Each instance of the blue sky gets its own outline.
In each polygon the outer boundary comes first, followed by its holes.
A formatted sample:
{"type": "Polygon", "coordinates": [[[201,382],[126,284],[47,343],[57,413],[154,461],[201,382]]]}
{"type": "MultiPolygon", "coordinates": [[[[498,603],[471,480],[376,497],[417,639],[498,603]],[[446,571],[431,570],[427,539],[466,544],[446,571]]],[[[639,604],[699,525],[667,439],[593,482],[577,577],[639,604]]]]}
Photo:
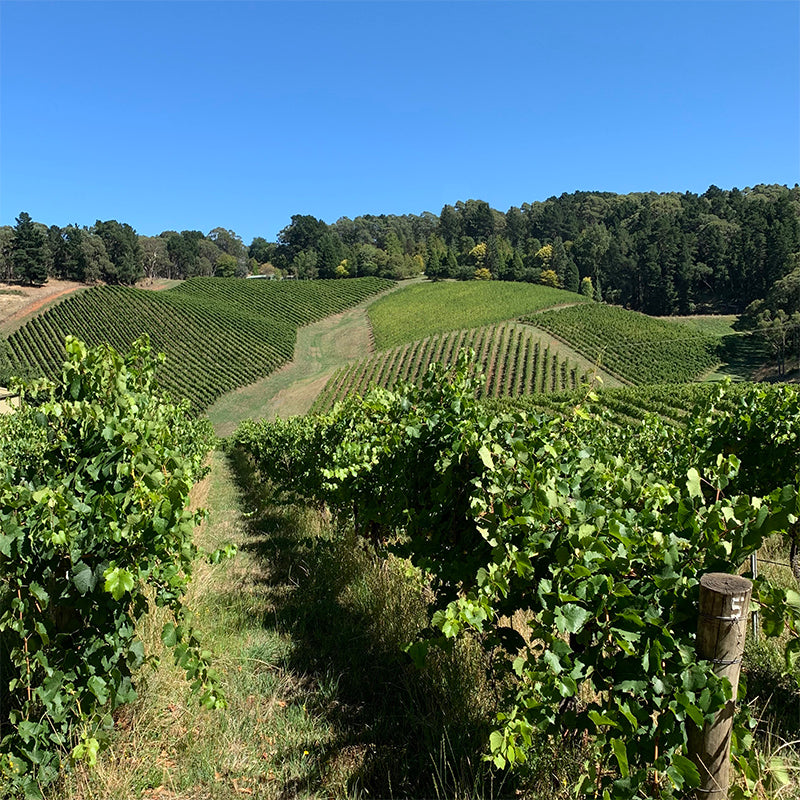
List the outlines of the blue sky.
{"type": "Polygon", "coordinates": [[[273,240],[294,214],[312,214],[329,222],[362,214],[439,212],[445,203],[481,198],[500,210],[575,190],[702,192],[712,183],[725,188],[800,181],[800,3],[795,1],[628,2],[333,2],[96,2],[0,0],[0,224],[11,224],[23,209],[45,224],[92,224],[97,219],[117,219],[150,236],[166,230],[233,228],[248,244],[255,235],[273,240]]]}

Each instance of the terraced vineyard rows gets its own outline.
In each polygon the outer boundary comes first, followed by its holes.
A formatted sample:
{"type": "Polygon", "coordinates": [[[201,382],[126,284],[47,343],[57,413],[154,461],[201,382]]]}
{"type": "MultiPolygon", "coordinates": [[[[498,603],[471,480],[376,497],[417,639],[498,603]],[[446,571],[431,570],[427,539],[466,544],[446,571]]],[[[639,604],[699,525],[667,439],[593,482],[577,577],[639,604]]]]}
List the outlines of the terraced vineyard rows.
{"type": "Polygon", "coordinates": [[[372,386],[391,388],[401,381],[416,382],[433,362],[453,363],[460,349],[469,348],[475,351],[474,371],[480,369],[485,375],[481,392],[481,397],[500,397],[533,392],[543,393],[573,389],[591,378],[590,372],[580,368],[576,362],[543,344],[526,325],[506,324],[452,332],[433,336],[383,352],[343,368],[333,375],[315,402],[312,411],[322,414],[349,395],[362,394],[372,386]]]}
{"type": "Polygon", "coordinates": [[[616,307],[599,304],[589,304],[527,315],[525,321],[559,338],[584,356],[625,381],[638,385],[661,383],[679,383],[693,380],[719,363],[717,349],[720,339],[689,325],[667,322],[616,307]]]}
{"type": "Polygon", "coordinates": [[[294,282],[286,285],[233,279],[195,279],[188,281],[175,289],[158,293],[122,287],[102,286],[73,296],[28,323],[9,337],[13,368],[55,376],[63,361],[64,336],[74,334],[93,346],[106,341],[119,350],[126,350],[143,332],[149,335],[154,349],[167,353],[167,362],[157,375],[162,386],[176,396],[188,398],[196,410],[203,410],[221,394],[264,377],[292,357],[297,327],[343,310],[392,285],[391,281],[375,278],[332,281],[294,282]]]}

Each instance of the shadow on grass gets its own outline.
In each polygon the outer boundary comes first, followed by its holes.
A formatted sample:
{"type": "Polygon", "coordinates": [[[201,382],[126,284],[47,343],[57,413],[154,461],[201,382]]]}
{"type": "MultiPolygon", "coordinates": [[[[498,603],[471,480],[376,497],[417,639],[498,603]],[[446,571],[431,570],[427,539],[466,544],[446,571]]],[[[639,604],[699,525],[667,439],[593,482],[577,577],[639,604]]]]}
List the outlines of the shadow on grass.
{"type": "Polygon", "coordinates": [[[756,373],[768,363],[769,357],[768,348],[762,339],[751,334],[743,333],[734,333],[722,337],[719,352],[724,365],[718,369],[718,373],[731,376],[733,380],[751,381],[755,379],[756,373]]]}
{"type": "Polygon", "coordinates": [[[402,649],[426,623],[426,605],[423,587],[400,561],[374,558],[359,545],[352,533],[332,531],[330,526],[319,525],[319,517],[297,507],[277,505],[258,482],[245,459],[234,455],[230,458],[246,507],[251,510],[248,538],[242,548],[257,557],[265,568],[257,589],[265,595],[263,627],[291,637],[292,645],[284,665],[310,689],[303,701],[309,713],[324,717],[334,734],[328,745],[308,747],[317,763],[304,779],[283,788],[286,798],[302,792],[325,791],[326,775],[345,771],[350,794],[383,797],[499,797],[515,795],[509,780],[504,784],[482,759],[491,725],[494,694],[486,682],[482,650],[476,646],[459,646],[450,654],[437,654],[423,671],[416,668],[402,649]]]}

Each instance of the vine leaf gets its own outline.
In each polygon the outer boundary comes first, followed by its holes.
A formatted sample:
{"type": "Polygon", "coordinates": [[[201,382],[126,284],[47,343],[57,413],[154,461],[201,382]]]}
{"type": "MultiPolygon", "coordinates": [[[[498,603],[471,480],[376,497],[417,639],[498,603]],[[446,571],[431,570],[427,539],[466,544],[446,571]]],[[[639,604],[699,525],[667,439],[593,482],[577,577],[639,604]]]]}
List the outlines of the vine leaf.
{"type": "Polygon", "coordinates": [[[560,632],[565,633],[576,633],[580,631],[591,616],[590,612],[584,608],[575,604],[568,603],[556,610],[556,624],[560,632]]]}
{"type": "Polygon", "coordinates": [[[686,486],[690,497],[703,498],[700,480],[700,476],[698,472],[695,468],[688,469],[686,486]]]}
{"type": "Polygon", "coordinates": [[[73,567],[72,574],[72,581],[75,586],[81,595],[85,595],[95,587],[96,581],[92,569],[81,560],[73,567]]]}
{"type": "Polygon", "coordinates": [[[107,569],[104,576],[106,578],[104,586],[105,590],[111,593],[115,600],[119,601],[125,593],[131,591],[135,585],[135,581],[133,576],[127,569],[116,567],[107,569]]]}

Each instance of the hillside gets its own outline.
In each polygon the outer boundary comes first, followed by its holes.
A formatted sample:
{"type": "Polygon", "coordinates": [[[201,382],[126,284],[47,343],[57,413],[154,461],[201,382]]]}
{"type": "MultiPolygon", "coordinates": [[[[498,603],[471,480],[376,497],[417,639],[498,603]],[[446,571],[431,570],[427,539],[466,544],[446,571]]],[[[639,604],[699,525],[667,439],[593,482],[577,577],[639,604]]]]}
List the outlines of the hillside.
{"type": "Polygon", "coordinates": [[[380,299],[369,308],[369,318],[373,327],[376,349],[383,350],[445,332],[501,323],[542,309],[560,305],[590,302],[587,298],[577,294],[540,285],[500,281],[482,281],[460,282],[446,281],[442,282],[415,284],[380,299]]]}
{"type": "Polygon", "coordinates": [[[619,385],[618,379],[600,370],[562,343],[527,326],[511,322],[502,324],[444,333],[386,350],[342,368],[331,378],[315,402],[312,411],[325,412],[345,397],[364,393],[369,387],[378,386],[391,389],[403,381],[419,382],[427,369],[434,362],[453,364],[461,350],[472,350],[475,354],[473,373],[483,374],[480,397],[499,397],[522,396],[534,393],[548,394],[576,388],[585,383],[592,384],[599,375],[604,385],[619,385]]]}
{"type": "MultiPolygon", "coordinates": [[[[220,396],[207,410],[218,434],[228,436],[228,460],[219,452],[211,456],[212,475],[195,501],[211,508],[210,520],[196,533],[205,546],[241,549],[233,561],[200,565],[190,604],[225,685],[229,706],[211,715],[183,702],[182,673],[168,657],[148,679],[138,704],[120,711],[118,727],[97,771],[76,769],[44,797],[61,800],[171,796],[164,787],[174,787],[180,796],[241,796],[282,797],[299,780],[319,794],[344,797],[356,781],[377,796],[389,796],[401,785],[408,796],[430,796],[427,766],[440,741],[450,742],[437,769],[475,787],[495,773],[460,773],[465,764],[479,763],[498,705],[475,638],[417,671],[402,648],[431,623],[426,605],[431,589],[406,559],[354,545],[354,533],[330,526],[331,500],[319,515],[314,504],[288,507],[266,481],[280,478],[291,493],[304,492],[303,480],[338,458],[349,458],[350,445],[332,450],[331,440],[345,431],[370,430],[383,437],[391,421],[379,397],[356,406],[352,421],[310,442],[308,453],[298,460],[302,438],[330,418],[277,420],[272,429],[248,422],[229,437],[240,420],[305,412],[333,365],[346,362],[311,409],[326,410],[335,400],[373,385],[393,386],[400,378],[416,381],[433,360],[451,363],[461,348],[475,350],[474,370],[486,373],[476,394],[500,407],[532,410],[554,432],[525,454],[536,428],[510,439],[486,417],[470,439],[473,457],[441,460],[418,439],[436,430],[427,411],[417,420],[420,394],[409,395],[392,442],[407,444],[406,470],[379,482],[388,489],[369,503],[382,515],[395,495],[405,509],[417,486],[426,497],[433,482],[423,470],[445,463],[498,467],[511,442],[527,469],[496,473],[513,481],[485,483],[490,496],[533,498],[526,476],[550,457],[569,504],[584,490],[592,502],[575,501],[575,510],[597,507],[597,483],[579,484],[598,440],[609,456],[598,477],[614,469],[644,492],[654,491],[644,470],[635,471],[619,447],[654,447],[643,464],[672,470],[673,450],[650,441],[639,428],[648,412],[680,426],[693,402],[714,388],[696,383],[606,388],[595,397],[574,388],[595,369],[591,361],[566,345],[568,337],[585,348],[591,331],[635,381],[667,370],[692,372],[691,356],[730,335],[730,320],[664,321],[590,302],[529,312],[536,299],[525,286],[457,285],[401,285],[376,300],[381,280],[271,284],[213,279],[192,281],[160,294],[110,287],[88,290],[31,321],[13,336],[14,353],[41,354],[59,319],[94,336],[123,337],[142,327],[173,347],[164,375],[184,392],[196,376],[208,375],[219,390],[223,367],[231,385],[242,378],[233,371],[278,343],[292,341],[291,361],[268,376],[220,396]],[[453,320],[512,314],[526,304],[528,323],[513,319],[430,334],[375,353],[367,317],[372,305],[402,308],[425,291],[429,316],[398,315],[398,328],[410,335],[453,320]],[[411,735],[423,717],[432,740],[411,735]],[[585,446],[574,448],[569,437],[580,431],[585,446]],[[491,450],[477,450],[484,437],[495,437],[491,450]],[[354,305],[350,287],[360,287],[364,297],[354,305]],[[543,322],[559,332],[559,339],[534,324],[543,322]],[[608,412],[608,426],[591,412],[608,412]],[[158,766],[143,778],[141,764],[158,766]],[[233,446],[254,448],[248,457],[233,446]],[[587,414],[570,413],[579,402],[587,414]],[[454,304],[455,288],[465,301],[454,304]]],[[[457,426],[484,418],[463,409],[455,380],[433,382],[437,414],[457,426]]],[[[441,564],[462,567],[474,554],[444,538],[429,551],[446,553],[441,564]]],[[[505,776],[517,797],[567,797],[523,780],[505,776]]],[[[770,550],[763,572],[784,579],[788,554],[770,550]]],[[[530,754],[551,761],[558,775],[571,775],[569,764],[545,747],[530,754]]],[[[605,569],[590,560],[575,584],[584,587],[588,572],[605,582],[605,569]]],[[[519,506],[502,524],[530,525],[530,509],[519,506]]],[[[530,581],[512,618],[523,620],[534,592],[530,581]]],[[[457,473],[452,487],[478,486],[472,473],[457,473]]],[[[369,448],[367,473],[391,447],[369,448]]],[[[773,653],[765,648],[744,662],[753,676],[755,662],[773,653]]],[[[613,485],[607,509],[618,514],[619,485],[613,485]]],[[[420,530],[449,531],[431,515],[420,530]]],[[[550,570],[562,565],[547,555],[532,560],[550,570]]],[[[160,649],[161,623],[155,621],[153,638],[160,649]]],[[[674,491],[688,491],[683,472],[674,491]]],[[[561,553],[583,553],[569,541],[561,553]]],[[[615,378],[605,373],[603,386],[614,386],[615,378]]],[[[690,575],[696,567],[693,553],[687,562],[690,575]]],[[[635,573],[623,562],[622,578],[635,573]]]]}
{"type": "Polygon", "coordinates": [[[617,307],[599,304],[553,310],[526,316],[525,321],[559,338],[591,361],[600,365],[623,381],[637,385],[659,383],[681,383],[694,380],[717,365],[720,360],[718,352],[721,337],[707,332],[697,326],[665,321],[617,307]]]}
{"type": "Polygon", "coordinates": [[[29,319],[60,299],[76,291],[85,289],[87,285],[74,281],[52,279],[42,286],[30,286],[0,282],[0,335],[8,335],[21,326],[29,319]]]}
{"type": "Polygon", "coordinates": [[[188,398],[196,411],[202,410],[222,394],[269,374],[292,357],[297,327],[346,309],[393,285],[391,281],[375,278],[334,281],[275,283],[197,277],[163,293],[113,286],[96,287],[71,297],[32,320],[8,337],[10,369],[53,376],[61,367],[64,337],[71,333],[93,345],[106,341],[119,350],[126,350],[134,339],[147,333],[155,349],[167,354],[167,361],[158,374],[161,385],[176,396],[188,398]]]}

